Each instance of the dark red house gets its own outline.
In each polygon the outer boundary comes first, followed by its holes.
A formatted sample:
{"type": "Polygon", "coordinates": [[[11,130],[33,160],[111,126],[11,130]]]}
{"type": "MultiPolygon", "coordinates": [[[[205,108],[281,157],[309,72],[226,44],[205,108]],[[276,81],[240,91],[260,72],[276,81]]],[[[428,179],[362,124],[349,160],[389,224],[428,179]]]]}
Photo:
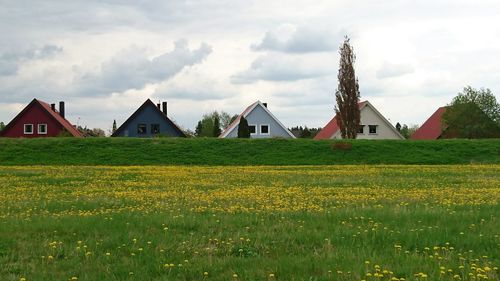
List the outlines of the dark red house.
{"type": "Polygon", "coordinates": [[[8,137],[15,138],[24,137],[28,138],[43,137],[54,137],[64,133],[74,137],[82,137],[82,135],[70,122],[65,119],[65,106],[64,102],[60,102],[59,107],[59,111],[57,111],[54,104],[50,105],[40,100],[35,99],[30,103],[0,132],[0,137],[8,137]]]}

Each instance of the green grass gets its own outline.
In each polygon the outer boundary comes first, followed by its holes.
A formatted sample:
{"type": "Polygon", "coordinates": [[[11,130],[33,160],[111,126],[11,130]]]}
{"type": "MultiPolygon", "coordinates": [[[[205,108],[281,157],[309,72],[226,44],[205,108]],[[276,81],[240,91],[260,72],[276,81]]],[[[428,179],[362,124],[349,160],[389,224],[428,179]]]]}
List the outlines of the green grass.
{"type": "Polygon", "coordinates": [[[480,280],[478,274],[488,276],[489,280],[498,280],[500,260],[500,165],[438,165],[426,166],[362,165],[338,166],[144,166],[140,167],[84,166],[0,166],[0,280],[14,281],[68,280],[73,277],[83,280],[360,280],[382,281],[395,277],[401,280],[480,280]],[[367,273],[374,274],[378,265],[383,278],[366,277],[367,273]],[[414,277],[420,273],[425,274],[427,278],[414,277]]]}
{"type": "Polygon", "coordinates": [[[366,141],[360,140],[352,141],[352,150],[332,150],[333,141],[319,141],[299,139],[295,140],[275,139],[258,140],[194,138],[190,139],[159,138],[153,139],[121,138],[99,138],[77,139],[69,138],[27,139],[12,139],[0,138],[0,164],[5,165],[192,165],[324,165],[347,164],[458,164],[481,163],[500,163],[500,140],[450,140],[428,141],[366,141]]]}

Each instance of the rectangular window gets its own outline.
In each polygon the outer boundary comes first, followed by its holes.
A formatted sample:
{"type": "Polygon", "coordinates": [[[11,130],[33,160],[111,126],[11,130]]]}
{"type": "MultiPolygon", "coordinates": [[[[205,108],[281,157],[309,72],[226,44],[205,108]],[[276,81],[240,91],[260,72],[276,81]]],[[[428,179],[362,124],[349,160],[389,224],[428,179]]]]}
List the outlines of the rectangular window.
{"type": "Polygon", "coordinates": [[[268,135],[270,134],[269,129],[269,125],[260,125],[260,134],[264,135],[268,135]]]}
{"type": "Polygon", "coordinates": [[[364,134],[364,125],[359,125],[357,133],[360,134],[364,134]]]}
{"type": "Polygon", "coordinates": [[[33,124],[24,124],[24,134],[33,134],[33,124]]]}
{"type": "Polygon", "coordinates": [[[47,124],[38,124],[38,134],[47,134],[47,124]]]}
{"type": "Polygon", "coordinates": [[[375,125],[369,125],[369,134],[377,134],[377,127],[379,126],[375,125]]]}
{"type": "Polygon", "coordinates": [[[140,134],[146,134],[147,132],[147,128],[146,124],[138,124],[137,133],[140,134]]]}
{"type": "Polygon", "coordinates": [[[249,131],[251,135],[254,134],[256,134],[256,125],[249,125],[249,131]]]}
{"type": "Polygon", "coordinates": [[[151,124],[151,133],[154,134],[159,134],[160,132],[160,124],[151,124]]]}

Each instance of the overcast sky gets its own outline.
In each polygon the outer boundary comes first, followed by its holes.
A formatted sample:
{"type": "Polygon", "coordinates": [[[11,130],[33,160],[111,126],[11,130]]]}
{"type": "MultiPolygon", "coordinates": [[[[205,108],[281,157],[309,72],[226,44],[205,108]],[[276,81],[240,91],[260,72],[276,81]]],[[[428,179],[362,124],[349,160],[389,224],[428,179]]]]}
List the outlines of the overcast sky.
{"type": "Polygon", "coordinates": [[[167,100],[169,116],[184,128],[193,129],[203,113],[219,109],[237,115],[248,105],[257,100],[269,103],[269,108],[286,126],[305,125],[312,127],[323,126],[332,118],[339,60],[338,49],[346,34],[350,37],[357,56],[355,68],[359,81],[362,100],[368,100],[393,123],[422,124],[437,107],[447,104],[465,85],[490,88],[499,99],[500,84],[500,2],[496,0],[467,1],[457,0],[312,1],[290,0],[259,1],[211,0],[200,1],[150,0],[0,0],[0,121],[8,122],[35,97],[49,103],[65,100],[67,117],[73,124],[110,130],[114,118],[120,125],[149,97],[155,102],[167,100]]]}

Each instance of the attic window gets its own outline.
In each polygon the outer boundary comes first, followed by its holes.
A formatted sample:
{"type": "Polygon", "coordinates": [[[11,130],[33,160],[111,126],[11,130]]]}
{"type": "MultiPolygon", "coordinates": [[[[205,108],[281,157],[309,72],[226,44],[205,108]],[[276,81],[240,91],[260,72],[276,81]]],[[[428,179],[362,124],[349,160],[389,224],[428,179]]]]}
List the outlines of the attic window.
{"type": "Polygon", "coordinates": [[[154,134],[159,134],[160,132],[160,124],[151,124],[151,133],[154,134]]]}
{"type": "Polygon", "coordinates": [[[24,124],[24,134],[33,134],[33,124],[24,124]]]}
{"type": "Polygon", "coordinates": [[[47,124],[38,124],[38,134],[47,134],[47,124]]]}
{"type": "Polygon", "coordinates": [[[369,125],[369,134],[377,134],[377,127],[379,126],[375,125],[369,125]]]}
{"type": "Polygon", "coordinates": [[[250,134],[256,134],[256,125],[249,125],[249,130],[250,134]]]}
{"type": "Polygon", "coordinates": [[[138,126],[137,133],[140,134],[146,134],[147,132],[147,128],[146,124],[138,124],[138,126]]]}
{"type": "Polygon", "coordinates": [[[269,125],[260,125],[260,134],[264,135],[268,135],[270,134],[269,129],[269,125]]]}
{"type": "Polygon", "coordinates": [[[364,125],[359,125],[357,133],[360,134],[364,134],[364,125]]]}

